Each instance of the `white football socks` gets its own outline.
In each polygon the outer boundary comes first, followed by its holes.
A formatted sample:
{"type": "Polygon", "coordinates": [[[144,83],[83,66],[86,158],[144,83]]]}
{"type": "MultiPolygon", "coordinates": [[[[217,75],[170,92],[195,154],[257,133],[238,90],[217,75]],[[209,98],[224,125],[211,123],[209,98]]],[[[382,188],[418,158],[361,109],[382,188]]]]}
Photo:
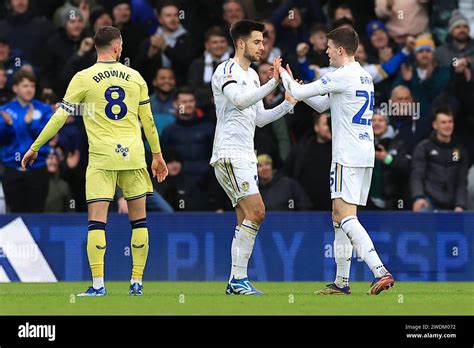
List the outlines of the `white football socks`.
{"type": "Polygon", "coordinates": [[[257,233],[259,229],[259,225],[249,220],[243,220],[242,224],[236,230],[235,236],[231,246],[232,260],[232,270],[230,279],[234,278],[239,279],[247,278],[247,273],[248,263],[252,253],[257,233]]]}
{"type": "Polygon", "coordinates": [[[339,223],[333,222],[334,229],[335,233],[334,248],[334,252],[335,260],[337,268],[336,273],[335,285],[339,287],[339,288],[343,288],[349,285],[349,279],[351,263],[351,260],[353,249],[352,243],[346,234],[341,228],[339,223]]]}
{"type": "Polygon", "coordinates": [[[375,249],[372,241],[366,230],[360,223],[357,216],[348,216],[341,221],[341,227],[351,241],[353,246],[356,248],[357,254],[367,265],[373,273],[376,278],[384,276],[388,271],[386,270],[375,249]]]}
{"type": "Polygon", "coordinates": [[[104,278],[102,277],[93,277],[93,288],[97,290],[103,287],[104,287],[104,278]]]}
{"type": "Polygon", "coordinates": [[[237,241],[239,230],[239,226],[236,226],[235,229],[234,235],[231,246],[231,270],[229,279],[229,283],[231,281],[233,277],[234,269],[236,263],[237,247],[237,241]],[[235,248],[235,252],[234,250],[235,248]]]}

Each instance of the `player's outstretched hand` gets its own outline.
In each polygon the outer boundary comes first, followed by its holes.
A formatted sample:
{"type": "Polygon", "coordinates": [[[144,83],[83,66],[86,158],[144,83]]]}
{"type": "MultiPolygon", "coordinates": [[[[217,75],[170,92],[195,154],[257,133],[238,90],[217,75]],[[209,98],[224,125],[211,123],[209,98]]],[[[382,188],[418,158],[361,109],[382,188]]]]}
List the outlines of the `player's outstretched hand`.
{"type": "Polygon", "coordinates": [[[282,58],[279,56],[278,56],[274,58],[273,63],[273,77],[278,81],[280,81],[280,70],[282,62],[282,58]]]}
{"type": "Polygon", "coordinates": [[[166,164],[162,156],[162,152],[157,154],[153,154],[153,160],[151,165],[152,173],[154,178],[156,177],[158,182],[160,183],[164,181],[168,174],[168,169],[166,164]]]}
{"type": "Polygon", "coordinates": [[[29,164],[30,166],[33,165],[34,162],[38,156],[38,152],[32,151],[34,150],[29,149],[24,156],[21,162],[21,165],[22,169],[26,169],[26,165],[29,164]]]}

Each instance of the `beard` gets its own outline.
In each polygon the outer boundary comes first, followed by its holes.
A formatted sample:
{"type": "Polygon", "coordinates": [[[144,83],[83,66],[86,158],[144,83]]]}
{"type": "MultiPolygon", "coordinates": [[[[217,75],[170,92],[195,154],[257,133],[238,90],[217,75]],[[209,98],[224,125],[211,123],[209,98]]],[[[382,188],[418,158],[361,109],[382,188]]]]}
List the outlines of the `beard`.
{"type": "Polygon", "coordinates": [[[467,34],[462,33],[462,34],[457,35],[454,39],[456,42],[461,43],[467,43],[470,39],[469,35],[467,34]]]}
{"type": "Polygon", "coordinates": [[[253,55],[246,49],[245,48],[243,56],[247,59],[252,63],[258,62],[261,59],[257,57],[256,54],[253,55]]]}

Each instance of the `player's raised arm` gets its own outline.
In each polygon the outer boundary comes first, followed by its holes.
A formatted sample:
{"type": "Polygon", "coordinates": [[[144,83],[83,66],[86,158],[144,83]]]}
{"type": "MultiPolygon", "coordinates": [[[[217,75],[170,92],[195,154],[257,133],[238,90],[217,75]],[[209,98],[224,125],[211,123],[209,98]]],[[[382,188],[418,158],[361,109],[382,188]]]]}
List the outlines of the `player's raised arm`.
{"type": "Polygon", "coordinates": [[[341,92],[344,90],[344,86],[338,78],[333,73],[329,73],[320,79],[305,85],[301,85],[297,82],[291,77],[289,72],[282,67],[280,67],[280,75],[282,79],[285,89],[291,93],[297,100],[303,100],[315,96],[319,96],[335,92],[341,92]]]}
{"type": "Polygon", "coordinates": [[[168,170],[165,162],[162,156],[158,133],[154,121],[149,98],[146,82],[142,79],[140,87],[140,100],[139,104],[138,115],[141,121],[146,138],[149,144],[153,155],[153,159],[151,167],[153,176],[157,178],[158,182],[164,181],[168,174],[168,170]]]}
{"type": "MultiPolygon", "coordinates": [[[[224,94],[232,103],[237,109],[242,110],[248,108],[264,98],[274,90],[278,85],[278,70],[274,70],[274,76],[266,84],[262,85],[256,90],[246,90],[238,85],[232,74],[233,65],[237,63],[231,62],[228,67],[224,66],[224,71],[222,77],[221,87],[224,94]]],[[[281,65],[281,58],[277,56],[274,60],[274,66],[277,60],[281,65]]]]}
{"type": "Polygon", "coordinates": [[[58,133],[65,123],[69,115],[78,115],[79,113],[80,104],[83,100],[84,90],[82,84],[82,79],[80,73],[77,73],[70,82],[64,98],[59,107],[53,115],[30,148],[24,156],[21,162],[22,168],[26,168],[27,164],[32,165],[38,156],[38,152],[41,147],[58,133]]]}

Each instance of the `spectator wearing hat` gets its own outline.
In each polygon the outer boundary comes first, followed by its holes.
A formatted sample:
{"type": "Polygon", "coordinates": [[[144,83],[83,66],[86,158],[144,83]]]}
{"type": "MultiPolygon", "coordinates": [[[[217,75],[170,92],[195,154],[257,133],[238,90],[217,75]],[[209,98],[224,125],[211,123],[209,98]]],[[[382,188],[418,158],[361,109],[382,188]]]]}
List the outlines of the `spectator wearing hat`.
{"type": "Polygon", "coordinates": [[[6,39],[10,44],[14,44],[14,48],[20,49],[28,60],[38,67],[41,59],[39,54],[44,48],[44,44],[54,31],[52,23],[44,17],[35,16],[33,12],[29,8],[29,0],[17,1],[9,0],[10,8],[8,15],[2,20],[0,20],[0,36],[6,39]]]}
{"type": "Polygon", "coordinates": [[[3,187],[7,204],[12,212],[16,213],[23,212],[43,212],[48,189],[49,178],[46,168],[46,161],[49,151],[49,146],[42,147],[34,164],[26,170],[21,170],[21,157],[29,148],[49,120],[53,111],[50,106],[35,99],[36,79],[32,71],[20,70],[14,76],[13,89],[17,99],[2,106],[0,110],[2,117],[0,121],[0,140],[2,144],[2,162],[6,168],[3,181],[3,187]]]}
{"type": "Polygon", "coordinates": [[[369,210],[377,209],[386,210],[409,209],[408,181],[410,173],[411,155],[407,153],[405,145],[389,123],[388,116],[379,110],[375,110],[372,119],[372,127],[374,132],[375,156],[375,160],[369,197],[367,208],[369,210]]]}
{"type": "MultiPolygon", "coordinates": [[[[78,48],[68,60],[61,71],[61,77],[57,79],[62,85],[62,89],[65,90],[69,82],[76,73],[89,67],[96,63],[97,57],[96,51],[94,48],[94,41],[92,37],[88,35],[83,35],[83,37],[78,48]]],[[[100,26],[113,26],[113,21],[111,15],[105,8],[99,7],[92,11],[89,18],[90,22],[90,28],[94,34],[100,26]]]]}
{"type": "Polygon", "coordinates": [[[367,44],[366,46],[368,58],[368,63],[373,64],[381,64],[389,61],[397,50],[397,46],[389,36],[385,25],[382,21],[378,20],[373,20],[368,23],[366,30],[367,44]]]}
{"type": "Polygon", "coordinates": [[[181,25],[179,15],[179,8],[173,3],[167,1],[158,6],[157,11],[158,19],[160,26],[154,35],[144,40],[140,46],[134,66],[147,79],[147,83],[151,83],[150,79],[153,77],[158,68],[164,67],[173,69],[178,85],[184,85],[186,81],[189,66],[197,55],[197,48],[192,35],[181,25]]]}
{"type": "Polygon", "coordinates": [[[472,69],[474,65],[474,40],[469,35],[470,28],[469,27],[469,23],[466,17],[461,14],[457,9],[452,14],[452,15],[449,21],[449,35],[445,43],[436,49],[435,53],[435,57],[440,65],[448,67],[453,66],[457,72],[463,72],[466,67],[472,69]]]}
{"type": "Polygon", "coordinates": [[[257,158],[257,164],[259,183],[259,189],[267,210],[272,211],[305,210],[309,210],[312,205],[306,193],[297,181],[273,170],[272,158],[266,154],[260,154],[257,158]]]}
{"type": "Polygon", "coordinates": [[[445,106],[440,106],[434,113],[433,127],[434,131],[431,136],[418,144],[413,154],[412,169],[410,183],[413,200],[413,211],[417,212],[439,210],[453,210],[459,213],[467,208],[467,179],[469,167],[469,161],[467,152],[462,144],[453,136],[454,118],[452,110],[445,106]]]}
{"type": "Polygon", "coordinates": [[[330,189],[328,181],[328,174],[330,170],[332,155],[332,137],[328,113],[323,113],[319,114],[315,113],[313,119],[313,132],[302,139],[294,146],[288,157],[284,172],[285,174],[294,179],[304,188],[310,199],[315,210],[331,210],[331,206],[330,189]]]}
{"type": "Polygon", "coordinates": [[[68,61],[80,47],[82,39],[86,36],[90,36],[85,28],[85,23],[83,15],[79,8],[67,7],[60,15],[61,25],[47,42],[45,47],[42,68],[42,84],[44,88],[50,88],[54,90],[55,94],[61,97],[64,94],[67,82],[63,81],[63,76],[61,71],[68,61]]]}
{"type": "Polygon", "coordinates": [[[439,95],[445,91],[450,80],[450,70],[443,66],[439,66],[434,57],[435,45],[431,37],[425,36],[421,36],[416,41],[414,52],[415,52],[415,61],[410,64],[403,64],[398,75],[395,80],[393,86],[403,85],[409,88],[415,100],[419,103],[420,109],[420,119],[417,126],[421,129],[417,130],[428,137],[431,129],[431,109],[432,103],[439,95]]]}
{"type": "Polygon", "coordinates": [[[397,44],[404,43],[408,35],[417,36],[427,30],[429,22],[428,13],[428,6],[429,0],[375,0],[375,12],[377,17],[385,21],[389,35],[392,37],[397,44]]]}
{"type": "Polygon", "coordinates": [[[22,53],[20,49],[12,48],[8,41],[4,38],[0,38],[0,64],[3,68],[5,72],[6,78],[6,84],[7,88],[11,88],[13,81],[13,75],[19,70],[23,67],[30,66],[34,70],[30,63],[24,58],[22,53]]]}

